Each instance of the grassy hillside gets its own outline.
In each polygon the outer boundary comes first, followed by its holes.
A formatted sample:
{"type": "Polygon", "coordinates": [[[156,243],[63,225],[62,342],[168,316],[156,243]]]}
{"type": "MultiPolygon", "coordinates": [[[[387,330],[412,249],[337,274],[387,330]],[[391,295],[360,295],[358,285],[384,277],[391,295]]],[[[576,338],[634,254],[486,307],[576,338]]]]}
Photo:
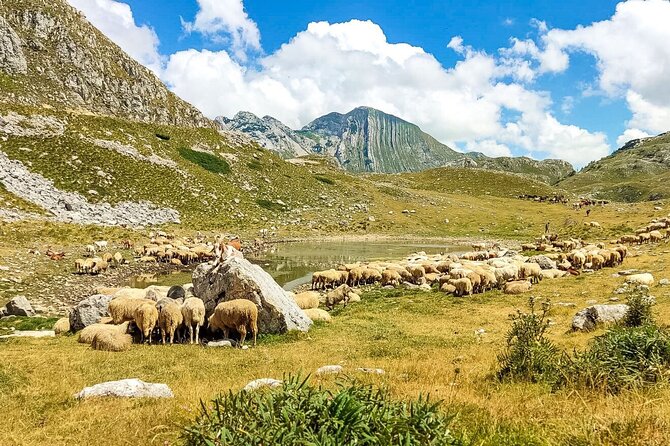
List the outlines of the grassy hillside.
{"type": "Polygon", "coordinates": [[[670,132],[655,137],[632,141],[609,156],[589,164],[577,174],[559,183],[559,186],[579,194],[586,194],[601,198],[627,202],[632,202],[663,199],[670,197],[670,132]]]}

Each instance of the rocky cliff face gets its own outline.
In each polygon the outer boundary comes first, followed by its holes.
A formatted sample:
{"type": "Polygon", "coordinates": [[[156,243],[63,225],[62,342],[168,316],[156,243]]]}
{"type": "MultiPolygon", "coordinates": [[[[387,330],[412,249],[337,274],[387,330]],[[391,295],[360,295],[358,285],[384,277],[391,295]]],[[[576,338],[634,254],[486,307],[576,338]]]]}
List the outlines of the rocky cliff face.
{"type": "Polygon", "coordinates": [[[47,105],[122,117],[133,120],[190,127],[210,127],[214,124],[193,107],[170,92],[152,72],[132,59],[88,22],[83,15],[67,4],[65,0],[5,0],[0,3],[0,101],[32,106],[47,105]]]}
{"type": "Polygon", "coordinates": [[[392,173],[417,171],[440,166],[449,161],[461,158],[463,155],[440,143],[417,126],[399,118],[368,107],[359,107],[346,114],[332,113],[317,119],[303,128],[303,132],[317,140],[316,150],[335,157],[346,170],[354,172],[375,172],[392,173]]]}
{"type": "Polygon", "coordinates": [[[249,136],[257,142],[263,147],[278,153],[284,158],[307,155],[313,152],[314,141],[291,129],[278,120],[269,116],[265,116],[260,118],[252,113],[243,111],[238,113],[231,119],[220,116],[215,119],[222,129],[230,131],[236,131],[244,133],[249,136]]]}
{"type": "Polygon", "coordinates": [[[468,153],[468,158],[463,159],[448,163],[447,166],[452,167],[466,167],[508,172],[522,174],[542,182],[553,185],[566,178],[576,173],[572,165],[566,161],[553,159],[540,160],[540,161],[525,157],[500,157],[490,158],[477,153],[474,157],[470,158],[473,154],[468,153]]]}

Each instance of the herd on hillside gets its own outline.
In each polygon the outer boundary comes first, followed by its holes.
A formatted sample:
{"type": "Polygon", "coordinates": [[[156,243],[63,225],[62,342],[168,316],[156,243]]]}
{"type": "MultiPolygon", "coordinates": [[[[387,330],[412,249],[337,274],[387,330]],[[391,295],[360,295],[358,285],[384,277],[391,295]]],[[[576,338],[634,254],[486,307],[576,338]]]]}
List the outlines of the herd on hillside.
{"type": "MultiPolygon", "coordinates": [[[[625,235],[607,245],[603,243],[589,244],[574,238],[561,240],[554,234],[544,235],[534,242],[521,245],[522,251],[543,252],[529,257],[501,248],[496,244],[476,243],[472,245],[473,251],[461,254],[427,255],[423,253],[414,254],[400,261],[386,262],[361,262],[340,265],[335,268],[312,273],[311,291],[288,294],[312,321],[331,321],[331,314],[327,310],[361,300],[355,288],[377,285],[388,288],[401,287],[434,290],[460,297],[498,289],[507,294],[519,294],[529,291],[533,285],[544,279],[552,279],[621,265],[627,257],[629,244],[657,243],[670,238],[670,215],[653,221],[633,234],[625,235]]],[[[232,332],[237,333],[241,347],[249,332],[254,346],[258,332],[258,308],[250,300],[238,299],[220,303],[207,319],[203,301],[192,295],[192,288],[173,287],[158,294],[144,289],[122,288],[109,291],[113,296],[108,306],[109,317],[85,328],[79,334],[79,341],[101,350],[120,351],[128,349],[134,341],[151,343],[157,331],[163,344],[178,341],[200,344],[200,329],[206,327],[211,335],[220,330],[227,339],[232,332]],[[132,331],[137,335],[135,340],[131,335],[132,331]]],[[[135,249],[130,241],[123,242],[123,248],[132,249],[138,262],[150,256],[156,262],[170,262],[176,258],[182,264],[209,261],[220,261],[228,255],[242,255],[239,238],[230,239],[218,238],[214,243],[199,239],[179,239],[160,233],[152,236],[151,241],[135,249]]],[[[75,260],[75,271],[82,274],[82,261],[108,262],[107,252],[100,257],[75,260]]],[[[93,257],[99,249],[107,249],[107,242],[100,241],[86,247],[86,252],[93,257]]],[[[54,327],[58,334],[70,329],[68,319],[60,319],[54,327]]],[[[125,262],[122,256],[113,255],[110,262],[117,264],[125,262]]]]}

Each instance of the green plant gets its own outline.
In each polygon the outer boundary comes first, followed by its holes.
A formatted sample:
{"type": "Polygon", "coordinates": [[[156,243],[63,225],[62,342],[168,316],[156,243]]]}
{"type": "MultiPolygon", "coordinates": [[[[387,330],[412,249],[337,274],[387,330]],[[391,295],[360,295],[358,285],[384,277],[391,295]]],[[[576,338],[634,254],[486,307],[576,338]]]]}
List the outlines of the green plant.
{"type": "Polygon", "coordinates": [[[332,185],[336,184],[335,183],[335,181],[325,176],[321,175],[314,175],[314,178],[319,181],[325,184],[332,185]]]}
{"type": "Polygon", "coordinates": [[[654,324],[654,319],[652,310],[652,306],[656,304],[654,298],[648,295],[648,291],[638,288],[631,293],[627,300],[629,308],[620,324],[626,327],[638,327],[647,324],[654,324]]]}
{"type": "Polygon", "coordinates": [[[201,410],[194,423],[183,430],[183,439],[187,445],[336,445],[457,445],[462,443],[450,434],[449,427],[454,418],[439,412],[439,405],[421,397],[415,401],[407,402],[392,399],[386,390],[354,382],[341,382],[334,391],[312,386],[298,377],[288,377],[280,388],[232,393],[218,396],[209,406],[201,402],[201,410]]]}
{"type": "Polygon", "coordinates": [[[226,161],[214,155],[205,152],[197,151],[186,148],[179,148],[178,150],[180,155],[185,159],[193,163],[198,165],[208,171],[214,173],[226,174],[230,172],[230,166],[226,161]]]}
{"type": "Polygon", "coordinates": [[[612,393],[617,393],[623,389],[640,387],[668,380],[670,376],[670,335],[667,330],[652,324],[630,328],[619,326],[614,327],[602,335],[595,338],[587,350],[581,353],[575,353],[573,360],[566,367],[566,375],[574,385],[612,393]]]}
{"type": "Polygon", "coordinates": [[[272,211],[285,211],[287,210],[285,205],[268,200],[264,199],[256,199],[256,204],[262,208],[272,211]]]}
{"type": "Polygon", "coordinates": [[[247,163],[247,167],[253,170],[259,171],[263,169],[263,167],[262,163],[255,159],[247,163]]]}
{"type": "Polygon", "coordinates": [[[163,134],[159,133],[155,133],[155,136],[160,139],[165,141],[170,140],[170,136],[168,135],[163,134]]]}
{"type": "Polygon", "coordinates": [[[535,312],[535,299],[530,297],[529,304],[530,312],[526,313],[520,310],[510,317],[513,325],[507,335],[507,341],[506,350],[497,357],[498,363],[497,377],[501,380],[507,379],[534,382],[542,382],[555,383],[558,379],[560,374],[561,360],[564,354],[558,347],[545,336],[549,323],[547,316],[550,306],[548,301],[542,302],[540,314],[535,312]]]}

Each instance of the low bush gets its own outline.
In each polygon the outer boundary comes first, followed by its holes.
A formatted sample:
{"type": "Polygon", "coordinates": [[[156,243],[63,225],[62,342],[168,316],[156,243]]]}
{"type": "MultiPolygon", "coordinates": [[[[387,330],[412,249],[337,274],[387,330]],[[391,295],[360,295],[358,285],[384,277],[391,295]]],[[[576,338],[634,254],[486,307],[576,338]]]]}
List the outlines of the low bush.
{"type": "Polygon", "coordinates": [[[247,162],[247,167],[253,170],[259,171],[263,169],[262,163],[259,161],[254,159],[248,163],[247,162]]]}
{"type": "Polygon", "coordinates": [[[183,158],[213,173],[217,173],[226,174],[230,172],[230,166],[225,160],[209,153],[197,151],[186,148],[180,148],[179,153],[183,158]]]}
{"type": "Polygon", "coordinates": [[[667,330],[652,324],[636,327],[617,326],[610,329],[604,334],[595,338],[585,352],[576,352],[570,363],[566,365],[565,377],[571,386],[581,387],[613,393],[626,389],[637,388],[665,381],[670,377],[670,335],[667,330]]]}
{"type": "Polygon", "coordinates": [[[249,392],[242,391],[219,396],[208,405],[202,403],[202,408],[194,423],[183,430],[183,438],[187,445],[324,445],[458,445],[463,444],[450,433],[449,428],[453,418],[440,412],[439,405],[421,397],[415,401],[407,402],[392,399],[386,390],[353,382],[340,383],[334,391],[312,386],[298,377],[288,377],[282,387],[249,392]]]}
{"type": "Polygon", "coordinates": [[[319,181],[325,184],[332,185],[336,184],[335,183],[335,181],[325,176],[321,175],[314,175],[314,178],[319,181]]]}
{"type": "Polygon", "coordinates": [[[286,206],[276,202],[264,199],[258,199],[257,198],[256,203],[258,206],[267,210],[274,211],[285,211],[287,210],[286,206]]]}
{"type": "Polygon", "coordinates": [[[654,320],[652,308],[655,303],[654,298],[648,295],[648,291],[646,289],[638,288],[631,293],[627,300],[629,308],[626,314],[621,322],[624,327],[637,327],[649,324],[654,324],[654,320]]]}
{"type": "Polygon", "coordinates": [[[159,133],[155,133],[155,136],[160,139],[163,140],[170,140],[170,136],[168,135],[163,134],[159,133]]]}
{"type": "Polygon", "coordinates": [[[535,311],[535,301],[532,297],[529,304],[530,308],[529,314],[518,309],[516,314],[510,316],[512,323],[511,328],[507,335],[507,343],[506,350],[497,357],[498,363],[497,377],[501,380],[515,380],[533,382],[544,382],[553,384],[559,380],[561,365],[564,353],[544,335],[549,327],[549,322],[546,316],[549,310],[550,306],[548,301],[543,302],[539,313],[535,311]]]}

